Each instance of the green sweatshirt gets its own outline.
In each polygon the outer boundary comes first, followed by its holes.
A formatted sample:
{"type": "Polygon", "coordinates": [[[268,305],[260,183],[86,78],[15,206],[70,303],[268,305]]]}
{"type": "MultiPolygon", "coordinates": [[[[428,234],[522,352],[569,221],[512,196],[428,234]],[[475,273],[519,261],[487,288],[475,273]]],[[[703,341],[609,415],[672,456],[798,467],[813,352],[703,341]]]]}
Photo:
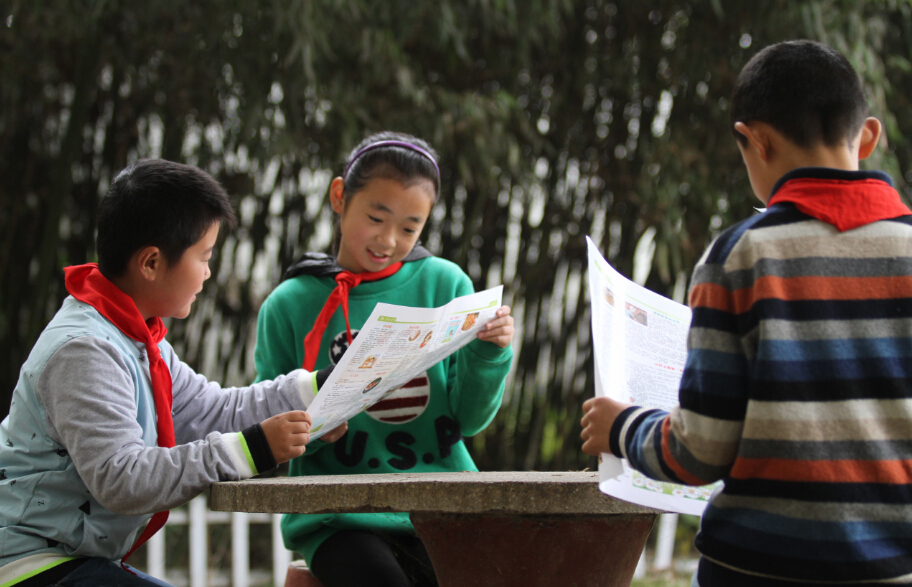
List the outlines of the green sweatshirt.
{"type": "MultiPolygon", "coordinates": [[[[512,347],[502,349],[492,343],[475,340],[367,411],[350,419],[348,433],[334,444],[316,440],[308,445],[306,454],[291,461],[291,476],[418,472],[477,471],[462,439],[480,432],[489,424],[501,404],[505,379],[512,362],[512,347]]],[[[282,282],[265,301],[259,313],[255,357],[258,379],[270,379],[302,366],[304,358],[304,339],[335,285],[330,258],[324,262],[282,282]]],[[[431,256],[405,263],[397,273],[382,280],[360,284],[349,293],[349,320],[354,335],[379,301],[413,307],[437,308],[457,297],[473,293],[471,281],[456,264],[431,256]]],[[[395,533],[415,533],[406,513],[377,514],[285,515],[281,526],[286,547],[301,554],[310,565],[313,554],[324,540],[341,529],[359,529],[395,533]]],[[[340,307],[332,318],[324,334],[315,366],[316,370],[338,362],[347,347],[345,321],[340,307]]]]}

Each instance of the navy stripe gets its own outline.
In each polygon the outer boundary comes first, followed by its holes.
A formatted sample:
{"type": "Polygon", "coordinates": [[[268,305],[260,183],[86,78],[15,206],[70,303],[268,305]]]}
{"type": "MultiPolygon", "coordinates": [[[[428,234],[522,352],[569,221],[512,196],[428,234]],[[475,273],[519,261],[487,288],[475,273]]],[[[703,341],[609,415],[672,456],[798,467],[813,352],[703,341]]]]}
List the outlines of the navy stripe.
{"type": "Polygon", "coordinates": [[[773,195],[788,181],[794,179],[813,179],[847,181],[862,180],[876,180],[885,182],[892,187],[893,181],[889,174],[876,170],[858,170],[852,171],[826,167],[801,167],[789,171],[785,174],[775,183],[771,193],[773,195]]]}
{"type": "Polygon", "coordinates": [[[735,496],[769,498],[776,498],[813,503],[857,503],[903,505],[912,504],[912,486],[881,483],[851,483],[807,482],[786,481],[751,478],[745,479],[725,478],[725,495],[735,496]]]}
{"type": "MultiPolygon", "coordinates": [[[[679,392],[680,403],[682,407],[708,417],[729,421],[743,420],[747,405],[747,396],[734,398],[719,396],[710,396],[708,392],[704,392],[697,389],[686,389],[682,388],[679,392]]],[[[714,384],[718,381],[714,380],[714,384]]]]}
{"type": "Polygon", "coordinates": [[[902,378],[912,376],[912,357],[881,357],[854,360],[810,361],[755,361],[752,375],[760,382],[794,381],[794,382],[817,381],[823,379],[842,379],[846,380],[863,379],[877,375],[887,378],[902,378]]]}
{"type": "MultiPolygon", "coordinates": [[[[788,532],[768,532],[733,522],[727,517],[714,518],[713,540],[733,544],[739,544],[744,548],[758,553],[762,556],[790,557],[796,553],[802,553],[809,564],[827,563],[827,565],[853,559],[860,563],[886,560],[912,550],[907,547],[912,545],[912,537],[879,536],[862,539],[855,539],[838,532],[823,539],[815,539],[788,532]]],[[[758,511],[756,515],[764,515],[758,511]]],[[[869,575],[865,578],[873,578],[869,575]]]]}
{"type": "Polygon", "coordinates": [[[783,401],[794,401],[798,402],[841,401],[860,399],[882,400],[887,399],[906,399],[912,397],[912,379],[906,377],[900,378],[869,377],[855,380],[837,380],[828,377],[813,381],[792,381],[764,382],[752,381],[748,394],[752,400],[776,402],[783,401]]]}
{"type": "MultiPolygon", "coordinates": [[[[751,309],[751,313],[760,315],[767,319],[788,319],[805,321],[812,320],[832,320],[890,318],[904,318],[912,316],[912,298],[871,299],[853,300],[783,300],[769,298],[757,301],[751,309]]],[[[739,324],[744,324],[743,315],[738,317],[739,324]]],[[[742,328],[742,332],[749,331],[742,328]]]]}
{"type": "MultiPolygon", "coordinates": [[[[609,445],[611,453],[618,458],[624,458],[620,448],[620,433],[626,421],[634,411],[638,410],[636,406],[632,406],[622,411],[616,418],[609,432],[609,445]]],[[[631,423],[631,430],[635,430],[646,416],[649,412],[645,412],[631,423]]]]}
{"type": "MultiPolygon", "coordinates": [[[[702,558],[699,564],[697,576],[700,587],[720,586],[733,587],[800,587],[804,584],[793,581],[782,580],[741,573],[714,563],[706,558],[702,558]]],[[[768,566],[759,572],[784,576],[795,576],[799,574],[808,572],[807,562],[799,559],[782,560],[780,557],[776,562],[768,564],[777,566],[768,566]]],[[[884,583],[872,583],[868,581],[846,583],[847,577],[839,577],[843,582],[839,583],[840,587],[885,587],[884,583]]],[[[696,541],[698,549],[711,548],[712,544],[706,544],[701,548],[702,541],[699,534],[696,541]]],[[[756,556],[752,551],[746,554],[750,561],[756,556]]],[[[890,586],[901,585],[912,585],[912,583],[891,583],[890,586]]],[[[808,579],[820,581],[822,577],[813,577],[808,579]]],[[[861,574],[866,580],[872,577],[861,574]]],[[[818,582],[812,585],[820,585],[818,582]]]]}
{"type": "MultiPolygon", "coordinates": [[[[794,550],[796,556],[778,556],[740,547],[730,542],[718,540],[700,533],[695,543],[701,552],[716,560],[739,561],[739,568],[752,572],[787,576],[797,580],[814,581],[867,581],[900,576],[912,572],[912,558],[907,553],[912,551],[912,541],[897,541],[897,546],[906,549],[903,553],[896,556],[869,561],[848,560],[812,561],[807,558],[808,547],[794,550]]],[[[729,585],[722,583],[705,583],[709,585],[729,585]]],[[[740,587],[742,583],[732,583],[732,587],[740,587]]]]}
{"type": "Polygon", "coordinates": [[[740,334],[739,328],[741,323],[741,319],[738,315],[711,308],[700,306],[692,308],[692,318],[691,327],[706,328],[731,333],[740,334]]]}

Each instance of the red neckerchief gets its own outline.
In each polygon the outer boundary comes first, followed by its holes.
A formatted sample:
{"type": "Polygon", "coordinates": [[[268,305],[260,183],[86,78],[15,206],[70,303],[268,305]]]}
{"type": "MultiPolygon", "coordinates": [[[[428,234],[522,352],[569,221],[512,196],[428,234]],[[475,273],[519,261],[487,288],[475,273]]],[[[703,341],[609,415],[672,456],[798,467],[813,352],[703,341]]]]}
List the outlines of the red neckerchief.
{"type": "Polygon", "coordinates": [[[349,322],[348,305],[348,297],[349,291],[363,281],[375,281],[393,275],[402,267],[403,263],[400,261],[380,271],[372,272],[352,273],[344,270],[335,276],[337,286],[331,293],[316,320],[312,329],[306,336],[304,340],[305,356],[303,364],[303,368],[308,371],[313,371],[325,329],[336,310],[341,303],[346,324],[348,344],[352,343],[353,339],[349,322]]]}
{"type": "Polygon", "coordinates": [[[911,210],[901,201],[898,192],[886,182],[876,179],[847,180],[798,178],[786,181],[771,198],[768,205],[783,202],[792,202],[800,211],[835,227],[841,232],[869,224],[873,222],[912,214],[911,210]]]}
{"type": "MultiPolygon", "coordinates": [[[[96,263],[65,267],[65,283],[67,291],[76,299],[93,307],[127,336],[144,344],[149,358],[152,391],[157,417],[158,445],[162,447],[175,447],[175,436],[171,412],[172,402],[172,379],[168,368],[161,356],[158,344],[164,337],[167,331],[161,318],[157,317],[145,321],[136,306],[134,300],[105,277],[100,271],[96,263]]],[[[128,553],[121,559],[121,565],[142,544],[163,526],[168,517],[169,511],[156,512],[128,553]]]]}

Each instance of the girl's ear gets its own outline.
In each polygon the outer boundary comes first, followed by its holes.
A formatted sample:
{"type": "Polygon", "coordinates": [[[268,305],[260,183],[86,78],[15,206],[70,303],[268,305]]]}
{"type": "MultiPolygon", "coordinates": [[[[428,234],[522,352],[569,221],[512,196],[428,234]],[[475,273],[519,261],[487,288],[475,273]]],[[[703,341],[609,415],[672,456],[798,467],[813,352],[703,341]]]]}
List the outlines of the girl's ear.
{"type": "Polygon", "coordinates": [[[344,190],[345,185],[344,183],[344,179],[340,177],[337,177],[332,180],[329,191],[329,195],[330,201],[333,211],[341,215],[343,213],[345,205],[344,190]]]}

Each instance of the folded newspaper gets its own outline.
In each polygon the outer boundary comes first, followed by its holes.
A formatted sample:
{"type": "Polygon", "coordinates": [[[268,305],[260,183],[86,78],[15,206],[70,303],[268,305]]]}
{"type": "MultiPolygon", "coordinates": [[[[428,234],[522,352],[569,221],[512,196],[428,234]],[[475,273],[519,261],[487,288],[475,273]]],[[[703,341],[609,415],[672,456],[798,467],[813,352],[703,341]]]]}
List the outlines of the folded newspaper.
{"type": "Polygon", "coordinates": [[[372,313],[323,385],[307,410],[313,418],[310,440],[314,440],[372,406],[434,365],[475,339],[485,324],[495,318],[495,313],[501,305],[503,285],[458,298],[439,308],[415,308],[382,303],[377,304],[372,313]]]}
{"type": "MultiPolygon", "coordinates": [[[[691,319],[690,309],[638,285],[618,273],[603,257],[592,241],[587,237],[596,393],[627,403],[670,410],[679,404],[678,392],[687,354],[687,335],[691,319]]],[[[628,463],[604,452],[599,459],[599,483],[601,491],[614,497],[648,507],[686,514],[701,515],[718,483],[700,488],[652,480],[629,467],[628,463]]]]}

